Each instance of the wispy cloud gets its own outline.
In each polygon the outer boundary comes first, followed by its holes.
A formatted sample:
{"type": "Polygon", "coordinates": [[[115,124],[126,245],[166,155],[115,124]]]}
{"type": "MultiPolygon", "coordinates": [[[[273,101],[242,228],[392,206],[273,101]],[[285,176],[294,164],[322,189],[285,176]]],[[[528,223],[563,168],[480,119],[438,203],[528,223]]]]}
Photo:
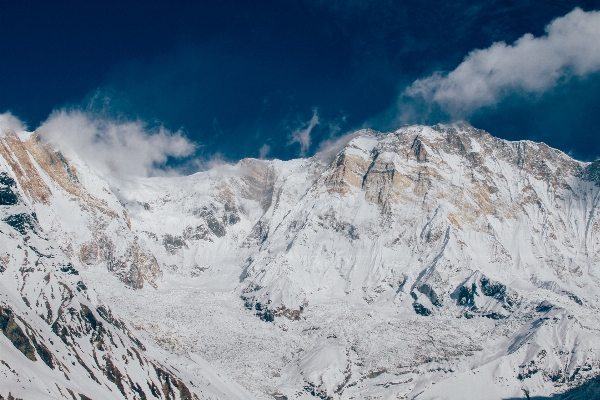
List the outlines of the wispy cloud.
{"type": "Polygon", "coordinates": [[[545,27],[546,34],[540,37],[535,37],[531,34],[526,34],[512,44],[497,42],[488,48],[474,50],[468,54],[460,65],[449,73],[437,72],[426,78],[417,80],[404,91],[400,98],[400,122],[408,122],[415,117],[415,103],[425,107],[429,111],[437,107],[454,118],[466,118],[478,109],[495,105],[511,94],[530,96],[542,95],[560,83],[574,77],[582,78],[600,70],[600,12],[595,11],[587,12],[577,8],[564,16],[556,19],[545,27]]]}
{"type": "Polygon", "coordinates": [[[319,124],[319,118],[318,114],[317,109],[313,109],[313,115],[310,121],[304,123],[299,127],[292,132],[291,137],[289,144],[293,144],[296,143],[300,144],[300,156],[302,157],[306,156],[307,152],[310,147],[311,143],[311,132],[315,126],[319,124]]]}
{"type": "Polygon", "coordinates": [[[128,176],[148,176],[163,175],[170,171],[166,165],[169,158],[180,158],[192,155],[197,146],[186,138],[180,131],[172,132],[162,127],[151,128],[146,123],[139,121],[120,121],[77,110],[60,110],[53,113],[36,131],[40,137],[62,151],[68,157],[78,157],[108,178],[122,178],[128,176]]]}
{"type": "Polygon", "coordinates": [[[338,137],[332,137],[320,143],[319,147],[315,155],[315,159],[325,164],[328,164],[333,161],[338,153],[353,139],[361,134],[361,130],[357,130],[338,137]]]}
{"type": "Polygon", "coordinates": [[[259,159],[265,159],[266,157],[269,153],[271,149],[271,147],[267,144],[266,143],[262,145],[259,150],[259,159]]]}
{"type": "Polygon", "coordinates": [[[17,132],[24,131],[26,128],[25,124],[16,117],[9,112],[4,113],[0,114],[0,133],[11,132],[17,132]]]}

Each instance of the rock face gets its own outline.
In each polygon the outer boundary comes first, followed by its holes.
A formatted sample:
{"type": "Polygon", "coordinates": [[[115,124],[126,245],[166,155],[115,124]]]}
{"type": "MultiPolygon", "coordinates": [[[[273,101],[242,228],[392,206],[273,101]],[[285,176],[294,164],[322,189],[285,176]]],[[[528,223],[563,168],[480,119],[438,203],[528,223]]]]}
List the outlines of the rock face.
{"type": "MultiPolygon", "coordinates": [[[[232,375],[261,398],[359,398],[371,395],[386,398],[461,398],[484,387],[497,398],[523,396],[522,386],[532,395],[548,395],[577,387],[600,373],[600,320],[597,314],[600,259],[600,165],[578,161],[541,143],[503,141],[469,125],[410,126],[385,134],[368,130],[362,131],[327,165],[315,158],[286,161],[245,160],[186,177],[132,179],[113,189],[80,160],[67,160],[32,136],[7,134],[1,145],[7,173],[0,178],[18,184],[36,214],[21,212],[3,220],[19,232],[37,227],[58,243],[75,269],[82,271],[106,270],[136,291],[123,291],[114,297],[105,282],[92,282],[99,296],[112,299],[109,306],[167,348],[179,352],[198,351],[232,375]],[[206,294],[224,299],[222,305],[215,299],[171,305],[171,296],[206,294]],[[146,310],[163,313],[172,319],[173,329],[165,331],[146,310]],[[257,356],[254,338],[271,337],[271,345],[257,356]],[[256,328],[256,333],[237,330],[231,321],[256,328]],[[256,359],[273,353],[272,361],[256,364],[256,359]],[[220,327],[204,323],[202,317],[226,326],[220,327]],[[236,354],[226,361],[224,354],[229,351],[236,354]]],[[[0,200],[8,204],[16,201],[0,189],[0,200]]]]}

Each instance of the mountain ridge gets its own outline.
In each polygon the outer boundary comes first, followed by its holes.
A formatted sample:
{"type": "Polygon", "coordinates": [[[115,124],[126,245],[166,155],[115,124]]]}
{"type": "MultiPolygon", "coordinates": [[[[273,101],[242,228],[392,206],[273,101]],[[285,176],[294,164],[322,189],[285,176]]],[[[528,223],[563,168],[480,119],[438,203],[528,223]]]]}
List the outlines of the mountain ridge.
{"type": "Polygon", "coordinates": [[[575,387],[600,373],[597,297],[600,239],[598,162],[583,163],[543,144],[527,141],[507,142],[465,124],[407,127],[385,134],[363,129],[327,164],[318,157],[286,161],[249,159],[185,177],[136,178],[125,181],[115,190],[78,158],[67,159],[31,135],[19,146],[18,135],[5,134],[2,142],[8,169],[36,172],[40,179],[13,172],[20,185],[34,188],[27,192],[42,229],[57,243],[98,294],[120,317],[142,330],[168,350],[183,354],[198,351],[261,399],[274,395],[290,398],[349,398],[375,392],[384,397],[437,398],[446,386],[446,398],[462,398],[457,390],[474,388],[465,371],[482,371],[484,386],[501,397],[522,395],[521,386],[527,385],[532,394],[547,395],[575,387]],[[201,318],[222,324],[210,311],[213,306],[226,322],[233,318],[252,328],[249,333],[231,325],[233,336],[225,339],[226,327],[203,327],[201,318]],[[247,347],[262,335],[273,342],[269,361],[261,364],[253,358],[265,355],[247,347]],[[137,291],[117,288],[110,274],[137,291]],[[156,324],[153,313],[164,317],[171,329],[156,324]],[[263,378],[237,371],[249,371],[251,364],[263,378]],[[178,308],[175,298],[185,302],[189,310],[178,308]],[[386,337],[373,345],[367,337],[386,337]],[[204,341],[193,339],[195,331],[204,341]]]}

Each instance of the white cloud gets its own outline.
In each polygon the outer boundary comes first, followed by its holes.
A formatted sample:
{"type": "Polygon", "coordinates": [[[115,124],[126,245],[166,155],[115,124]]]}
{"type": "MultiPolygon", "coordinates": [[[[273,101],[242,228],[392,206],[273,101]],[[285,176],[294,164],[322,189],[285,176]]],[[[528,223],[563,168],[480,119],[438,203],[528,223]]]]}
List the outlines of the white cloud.
{"type": "Polygon", "coordinates": [[[314,127],[319,124],[319,119],[318,114],[316,109],[313,109],[313,115],[311,119],[308,123],[304,123],[300,128],[295,129],[292,133],[291,139],[289,143],[290,144],[296,143],[300,144],[300,156],[304,157],[311,144],[311,132],[314,127]]]}
{"type": "Polygon", "coordinates": [[[60,110],[53,113],[36,131],[41,138],[60,150],[68,157],[76,155],[107,177],[122,178],[128,176],[146,176],[163,175],[169,170],[164,166],[169,157],[180,158],[191,155],[197,147],[179,132],[172,132],[162,127],[149,129],[147,125],[139,121],[133,121],[122,122],[99,117],[79,111],[60,110]]]}
{"type": "Polygon", "coordinates": [[[263,144],[259,150],[259,159],[265,159],[265,158],[268,154],[270,152],[271,148],[267,143],[263,144]]]}
{"type": "Polygon", "coordinates": [[[427,103],[440,105],[441,109],[456,118],[465,117],[480,107],[493,106],[510,94],[535,95],[543,94],[563,80],[575,77],[583,77],[600,70],[600,12],[595,11],[589,12],[576,8],[565,16],[555,19],[545,28],[546,34],[539,38],[527,33],[511,45],[501,42],[495,43],[488,48],[475,50],[468,54],[460,65],[454,70],[448,73],[438,72],[426,78],[418,80],[405,90],[401,98],[401,103],[407,101],[407,97],[424,99],[427,103]]]}
{"type": "Polygon", "coordinates": [[[328,164],[333,161],[338,153],[353,139],[363,133],[360,129],[343,135],[339,137],[333,137],[320,143],[319,147],[314,157],[318,161],[324,164],[328,164]]]}
{"type": "Polygon", "coordinates": [[[16,117],[9,112],[4,113],[0,114],[0,133],[13,132],[17,133],[25,130],[26,126],[16,117]]]}

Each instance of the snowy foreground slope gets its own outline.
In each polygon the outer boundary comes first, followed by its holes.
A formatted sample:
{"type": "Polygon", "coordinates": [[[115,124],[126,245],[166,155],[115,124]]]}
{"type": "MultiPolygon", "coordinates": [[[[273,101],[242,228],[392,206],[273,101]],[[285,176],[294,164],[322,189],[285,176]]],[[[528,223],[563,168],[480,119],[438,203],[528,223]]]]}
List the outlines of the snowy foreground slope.
{"type": "MultiPolygon", "coordinates": [[[[592,383],[600,373],[600,317],[598,313],[600,280],[600,163],[581,163],[541,143],[504,141],[466,125],[428,127],[412,126],[387,134],[363,130],[329,163],[318,157],[288,161],[245,160],[186,177],[136,178],[112,187],[74,154],[69,160],[31,134],[4,132],[0,145],[3,172],[20,200],[3,206],[3,238],[2,306],[18,315],[25,336],[46,329],[50,338],[56,318],[66,314],[43,304],[55,280],[45,280],[45,274],[54,271],[57,289],[68,287],[74,297],[61,307],[84,318],[83,304],[115,336],[130,344],[104,350],[122,375],[116,379],[94,345],[93,333],[78,336],[76,346],[114,397],[120,390],[114,380],[132,389],[142,377],[160,387],[161,375],[145,365],[169,365],[172,382],[181,381],[198,396],[275,398],[280,399],[349,399],[353,398],[484,399],[521,398],[568,392],[574,398],[593,398],[598,386],[592,383]],[[41,270],[34,286],[35,299],[21,300],[25,264],[41,270]],[[21,255],[34,239],[53,259],[39,267],[38,257],[21,255]],[[125,354],[143,336],[145,363],[132,363],[125,354]],[[31,214],[31,228],[16,229],[10,216],[31,214]],[[79,273],[56,272],[60,261],[79,273]]],[[[13,344],[3,322],[2,355],[0,395],[6,383],[14,395],[23,379],[10,374],[13,361],[24,374],[32,374],[45,391],[68,387],[46,364],[31,361],[13,344]]],[[[69,349],[56,348],[45,339],[44,345],[57,360],[69,349]]],[[[134,389],[124,390],[127,398],[144,398],[134,389]]],[[[77,392],[94,399],[104,396],[98,392],[77,392]]],[[[76,383],[91,379],[83,369],[76,383]]],[[[58,335],[53,345],[70,346],[58,335]]]]}

